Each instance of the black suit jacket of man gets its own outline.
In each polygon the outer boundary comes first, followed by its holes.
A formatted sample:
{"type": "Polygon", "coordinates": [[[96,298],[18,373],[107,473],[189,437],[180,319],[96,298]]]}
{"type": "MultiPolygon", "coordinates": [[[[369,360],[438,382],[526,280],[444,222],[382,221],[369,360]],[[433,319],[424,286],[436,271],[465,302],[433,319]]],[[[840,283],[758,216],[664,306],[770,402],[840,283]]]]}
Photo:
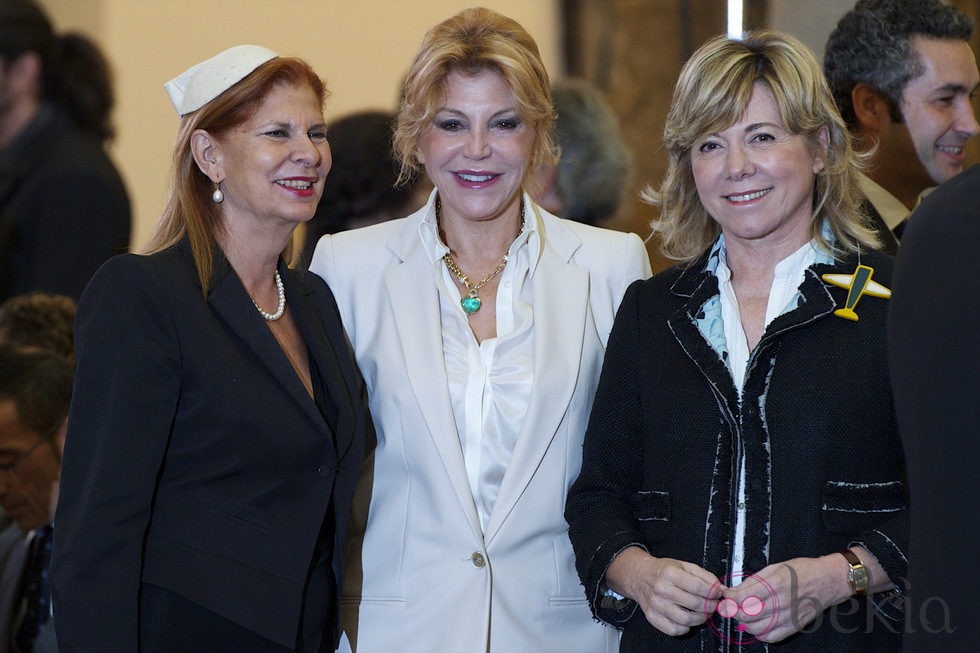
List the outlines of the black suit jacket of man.
{"type": "Polygon", "coordinates": [[[76,326],[77,373],[63,465],[52,568],[58,642],[62,651],[138,651],[140,582],[162,586],[254,632],[287,647],[295,647],[305,584],[321,528],[333,537],[333,570],[340,587],[342,551],[352,495],[370,426],[360,378],[330,289],[315,275],[280,266],[289,309],[308,346],[314,386],[330,399],[316,406],[235,273],[221,255],[206,300],[198,282],[187,241],[153,256],[124,255],[110,260],[95,276],[80,301],[76,326]]]}
{"type": "Polygon", "coordinates": [[[129,200],[122,180],[98,138],[78,128],[62,110],[46,104],[32,121],[0,157],[0,300],[33,291],[66,294],[77,300],[89,279],[106,260],[127,250],[130,238],[131,220],[129,200]]]}
{"type": "Polygon", "coordinates": [[[977,651],[977,588],[980,583],[980,564],[976,561],[980,531],[975,517],[980,489],[980,333],[980,185],[980,164],[950,179],[923,200],[910,219],[899,250],[889,318],[890,365],[898,419],[907,458],[911,502],[910,589],[912,621],[904,639],[906,652],[977,651]]]}

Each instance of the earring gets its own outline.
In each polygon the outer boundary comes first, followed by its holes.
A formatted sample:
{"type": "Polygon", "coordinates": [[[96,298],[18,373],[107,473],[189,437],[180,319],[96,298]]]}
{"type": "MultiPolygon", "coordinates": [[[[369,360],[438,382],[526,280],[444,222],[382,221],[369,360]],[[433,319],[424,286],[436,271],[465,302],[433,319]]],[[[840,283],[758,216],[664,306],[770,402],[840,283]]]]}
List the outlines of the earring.
{"type": "Polygon", "coordinates": [[[218,182],[215,182],[215,189],[212,194],[212,201],[218,204],[223,203],[224,197],[223,193],[220,189],[218,182]]]}

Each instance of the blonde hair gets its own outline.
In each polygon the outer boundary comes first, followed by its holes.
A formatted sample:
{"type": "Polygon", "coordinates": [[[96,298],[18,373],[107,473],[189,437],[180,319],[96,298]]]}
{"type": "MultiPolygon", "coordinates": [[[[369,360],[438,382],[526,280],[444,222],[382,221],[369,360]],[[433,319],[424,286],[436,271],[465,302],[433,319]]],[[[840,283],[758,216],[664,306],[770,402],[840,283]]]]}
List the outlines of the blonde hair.
{"type": "MultiPolygon", "coordinates": [[[[203,107],[182,117],[172,158],[170,192],[163,212],[144,250],[147,255],[170,248],[185,237],[189,240],[200,283],[206,297],[214,268],[214,253],[221,224],[218,207],[212,200],[213,182],[197,167],[191,148],[191,136],[196,129],[203,129],[216,137],[244,123],[252,117],[269,93],[280,85],[307,86],[313,90],[322,106],[327,96],[326,86],[306,62],[296,58],[278,57],[265,63],[203,107]]],[[[282,255],[289,261],[292,247],[291,241],[282,255]]]]}
{"type": "Polygon", "coordinates": [[[661,208],[661,215],[650,223],[654,232],[660,236],[664,256],[683,262],[693,262],[718,239],[720,228],[701,203],[692,172],[691,149],[705,135],[724,130],[742,117],[751,99],[755,85],[759,82],[771,91],[783,123],[791,133],[803,135],[812,151],[821,157],[825,165],[815,178],[812,236],[830,254],[858,251],[861,246],[874,247],[880,246],[858,205],[862,196],[857,183],[866,157],[855,153],[848,130],[840,116],[816,58],[810,50],[793,36],[773,31],[755,31],[738,40],[717,35],[699,48],[681,70],[664,130],[664,142],[669,159],[667,172],[659,190],[647,187],[641,195],[645,201],[661,208]],[[825,220],[835,239],[832,247],[821,228],[825,220]],[[828,136],[826,150],[820,145],[820,134],[825,128],[828,136]]]}
{"type": "Polygon", "coordinates": [[[401,104],[396,123],[393,146],[401,170],[398,181],[403,182],[415,172],[424,172],[417,156],[421,135],[430,125],[446,96],[446,79],[453,72],[474,76],[488,70],[499,73],[514,94],[517,113],[536,132],[529,171],[540,163],[554,163],[557,159],[557,151],[551,131],[555,119],[548,75],[534,40],[522,26],[512,19],[486,8],[478,7],[464,10],[430,29],[425,36],[403,83],[401,104]]]}

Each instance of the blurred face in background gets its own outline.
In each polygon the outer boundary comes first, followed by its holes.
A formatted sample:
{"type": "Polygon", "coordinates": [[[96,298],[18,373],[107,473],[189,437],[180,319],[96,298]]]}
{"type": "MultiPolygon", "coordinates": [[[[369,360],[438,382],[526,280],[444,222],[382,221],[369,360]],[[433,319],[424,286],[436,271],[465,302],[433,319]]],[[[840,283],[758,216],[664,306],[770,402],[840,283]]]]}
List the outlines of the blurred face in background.
{"type": "Polygon", "coordinates": [[[1,400],[0,405],[0,504],[6,515],[15,521],[20,529],[26,532],[49,523],[52,518],[53,490],[59,478],[61,457],[57,447],[57,439],[51,434],[41,434],[23,426],[18,416],[16,406],[12,400],[1,400]]]}

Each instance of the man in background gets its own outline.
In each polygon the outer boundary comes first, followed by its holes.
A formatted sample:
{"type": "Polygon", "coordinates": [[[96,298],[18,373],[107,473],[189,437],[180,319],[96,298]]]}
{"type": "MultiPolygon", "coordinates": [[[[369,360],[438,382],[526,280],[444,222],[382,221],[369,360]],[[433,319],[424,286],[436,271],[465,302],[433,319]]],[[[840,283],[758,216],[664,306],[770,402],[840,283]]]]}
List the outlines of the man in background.
{"type": "Polygon", "coordinates": [[[72,388],[74,356],[72,327],[76,309],[75,302],[70,297],[38,293],[9,298],[0,305],[0,515],[0,653],[49,653],[57,651],[47,588],[48,552],[55,506],[57,499],[67,414],[72,388]]]}
{"type": "Polygon", "coordinates": [[[65,357],[37,348],[16,347],[8,343],[0,343],[0,505],[11,522],[0,533],[0,653],[45,653],[57,650],[54,635],[48,578],[52,525],[65,436],[67,415],[72,389],[73,366],[65,357]]]}
{"type": "Polygon", "coordinates": [[[938,0],[860,0],[837,24],[825,47],[824,70],[841,113],[862,149],[876,148],[862,186],[866,199],[862,208],[870,216],[887,251],[894,254],[905,221],[925,190],[945,182],[963,169],[965,143],[980,130],[970,101],[980,82],[976,59],[969,44],[974,25],[970,17],[938,0]]]}
{"type": "Polygon", "coordinates": [[[113,135],[109,117],[113,102],[110,74],[105,58],[91,41],[77,34],[56,35],[48,18],[33,0],[0,0],[0,300],[35,290],[68,295],[77,300],[90,277],[105,260],[128,249],[131,225],[130,207],[124,184],[102,146],[113,135]]]}
{"type": "Polygon", "coordinates": [[[976,557],[980,528],[975,518],[977,498],[980,492],[980,401],[977,396],[980,385],[980,276],[977,272],[976,255],[980,248],[980,165],[973,166],[931,193],[914,212],[896,260],[888,327],[891,377],[898,421],[906,455],[911,500],[910,513],[909,597],[904,650],[910,653],[977,651],[977,588],[980,584],[980,568],[976,557]]]}

